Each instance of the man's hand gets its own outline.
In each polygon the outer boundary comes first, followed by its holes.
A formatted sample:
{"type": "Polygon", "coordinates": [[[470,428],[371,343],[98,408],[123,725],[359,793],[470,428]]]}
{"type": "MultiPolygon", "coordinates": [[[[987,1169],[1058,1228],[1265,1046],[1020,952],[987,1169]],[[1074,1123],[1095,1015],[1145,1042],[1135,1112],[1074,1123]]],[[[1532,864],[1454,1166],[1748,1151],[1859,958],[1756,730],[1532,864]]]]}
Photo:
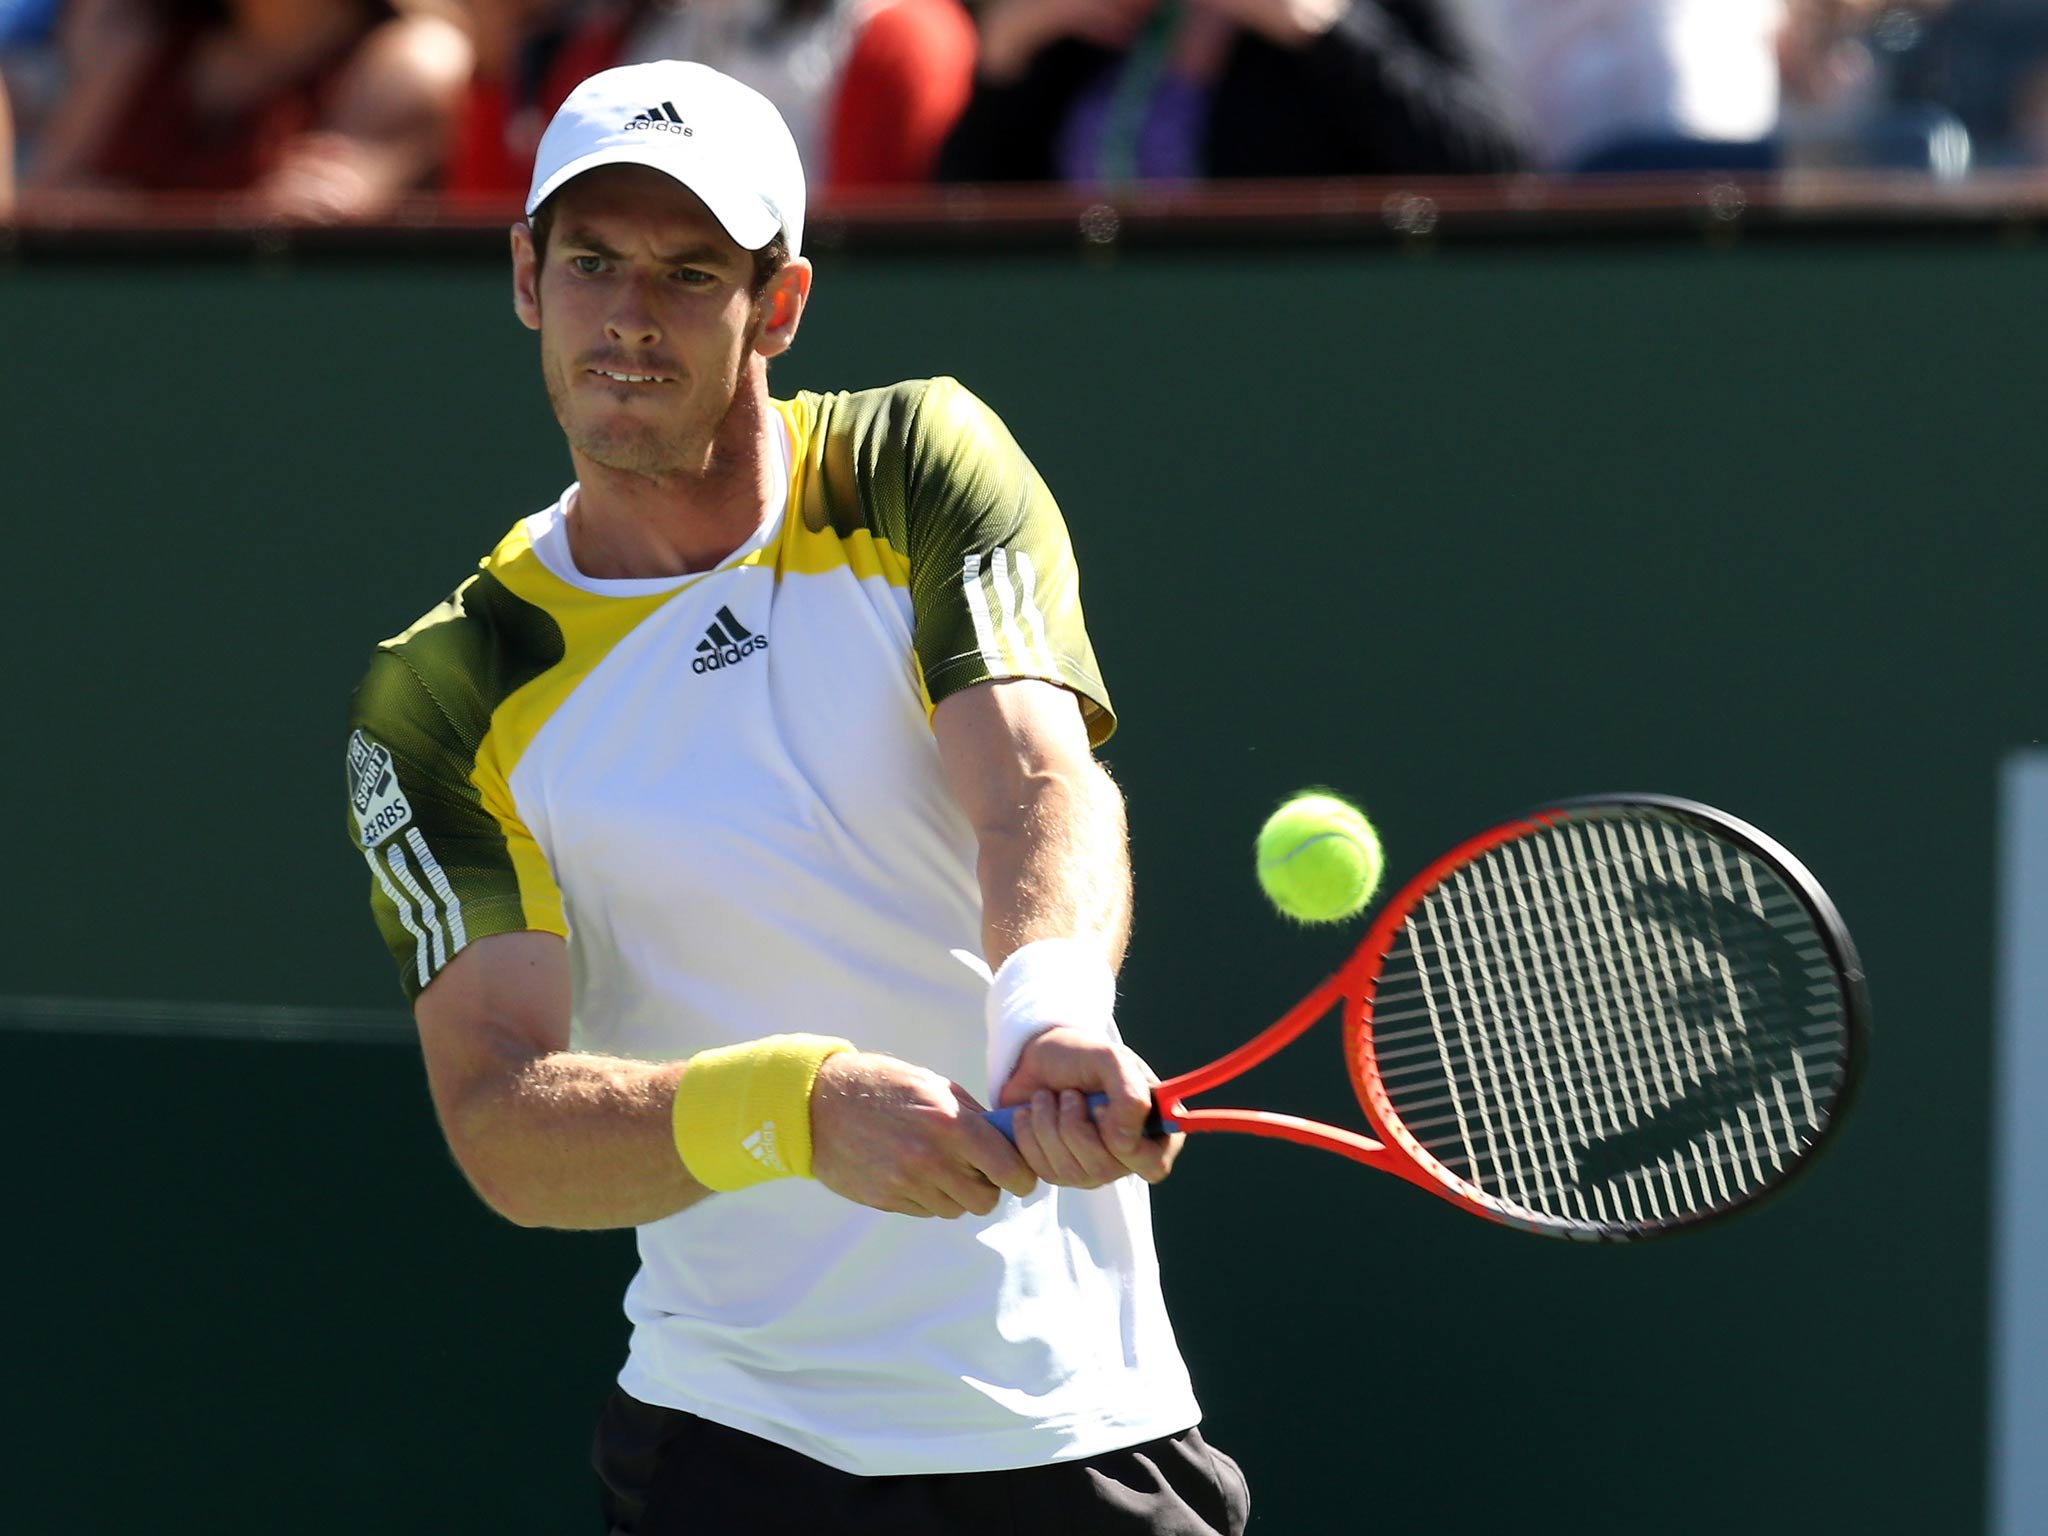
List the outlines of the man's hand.
{"type": "Polygon", "coordinates": [[[1036,1036],[1023,1051],[1017,1069],[1000,1092],[1000,1104],[1018,1106],[1012,1125],[1017,1147],[1031,1173],[1051,1184],[1092,1189],[1134,1172],[1152,1184],[1165,1179],[1186,1137],[1177,1133],[1160,1141],[1143,1134],[1157,1078],[1141,1059],[1126,1048],[1071,1028],[1056,1026],[1036,1036]],[[1091,1115],[1085,1099],[1096,1092],[1107,1095],[1110,1102],[1091,1115]]]}
{"type": "Polygon", "coordinates": [[[875,1209],[914,1216],[954,1218],[967,1214],[988,1215],[1004,1191],[1023,1197],[1036,1188],[1036,1179],[1017,1149],[984,1119],[981,1105],[959,1085],[934,1072],[882,1054],[843,1051],[827,1059],[818,1072],[811,1099],[812,1171],[817,1180],[843,1197],[875,1209]]]}

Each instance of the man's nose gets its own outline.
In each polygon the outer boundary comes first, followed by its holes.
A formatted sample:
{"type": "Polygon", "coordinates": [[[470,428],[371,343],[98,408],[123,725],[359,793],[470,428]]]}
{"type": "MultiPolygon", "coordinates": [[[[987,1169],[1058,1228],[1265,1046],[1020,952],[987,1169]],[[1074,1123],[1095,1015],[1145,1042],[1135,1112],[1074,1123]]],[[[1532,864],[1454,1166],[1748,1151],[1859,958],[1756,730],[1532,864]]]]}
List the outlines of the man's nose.
{"type": "Polygon", "coordinates": [[[608,337],[622,345],[651,346],[659,342],[661,333],[640,284],[635,283],[624,286],[607,322],[606,329],[608,337]]]}

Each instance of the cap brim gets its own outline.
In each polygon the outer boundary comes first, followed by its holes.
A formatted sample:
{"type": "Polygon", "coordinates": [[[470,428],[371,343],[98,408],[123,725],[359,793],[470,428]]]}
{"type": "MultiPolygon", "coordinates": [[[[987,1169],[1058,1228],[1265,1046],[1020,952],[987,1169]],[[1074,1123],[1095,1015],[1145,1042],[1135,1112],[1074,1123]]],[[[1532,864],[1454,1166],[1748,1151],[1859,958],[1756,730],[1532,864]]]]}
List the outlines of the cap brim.
{"type": "Polygon", "coordinates": [[[573,159],[555,171],[530,194],[525,210],[528,216],[572,178],[594,169],[611,164],[638,164],[662,172],[696,196],[735,242],[748,250],[758,250],[769,244],[781,229],[781,222],[760,198],[721,179],[708,168],[681,168],[650,155],[646,147],[628,144],[608,146],[573,159]]]}

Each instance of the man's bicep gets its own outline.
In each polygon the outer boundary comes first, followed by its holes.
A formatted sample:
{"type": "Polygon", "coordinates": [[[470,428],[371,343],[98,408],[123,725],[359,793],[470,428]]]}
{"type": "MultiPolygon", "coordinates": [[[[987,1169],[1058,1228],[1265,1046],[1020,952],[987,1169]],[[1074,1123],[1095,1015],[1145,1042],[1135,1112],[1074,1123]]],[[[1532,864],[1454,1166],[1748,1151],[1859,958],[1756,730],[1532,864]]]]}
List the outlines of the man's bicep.
{"type": "Polygon", "coordinates": [[[570,971],[565,940],[551,932],[530,931],[492,935],[477,939],[450,960],[416,998],[414,1012],[436,1109],[451,1133],[469,1096],[535,1059],[569,1047],[571,1011],[570,971]]]}

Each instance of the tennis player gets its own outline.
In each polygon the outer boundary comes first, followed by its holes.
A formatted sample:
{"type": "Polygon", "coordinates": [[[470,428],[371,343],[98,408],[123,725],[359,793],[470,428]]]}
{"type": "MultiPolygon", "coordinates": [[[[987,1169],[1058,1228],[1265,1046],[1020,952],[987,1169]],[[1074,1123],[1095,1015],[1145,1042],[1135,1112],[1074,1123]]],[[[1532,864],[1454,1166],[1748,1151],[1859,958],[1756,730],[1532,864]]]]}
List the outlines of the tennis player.
{"type": "Polygon", "coordinates": [[[347,757],[352,835],[373,871],[372,905],[414,1005],[434,1100],[450,1149],[485,1202],[524,1226],[637,1228],[641,1266],[626,1295],[631,1349],[595,1437],[604,1512],[613,1532],[884,1532],[1239,1533],[1247,1514],[1242,1476],[1195,1431],[1199,1413],[1161,1298],[1146,1198],[1176,1149],[1141,1135],[1153,1077],[1113,1026],[1113,981],[1130,920],[1122,800],[1091,754],[1115,722],[1083,622],[1075,561],[1054,499],[998,419],[952,379],[772,400],[767,363],[793,344],[813,283],[802,249],[806,184],[789,131],[764,97],[702,66],[662,61],[607,71],[580,85],[547,129],[512,250],[514,310],[538,336],[543,377],[577,475],[557,502],[520,520],[444,604],[378,648],[354,699],[347,757]],[[989,1101],[1022,1104],[1014,1147],[978,1113],[989,1101]],[[1109,1095],[1098,1126],[1081,1096],[1109,1095]]]}

